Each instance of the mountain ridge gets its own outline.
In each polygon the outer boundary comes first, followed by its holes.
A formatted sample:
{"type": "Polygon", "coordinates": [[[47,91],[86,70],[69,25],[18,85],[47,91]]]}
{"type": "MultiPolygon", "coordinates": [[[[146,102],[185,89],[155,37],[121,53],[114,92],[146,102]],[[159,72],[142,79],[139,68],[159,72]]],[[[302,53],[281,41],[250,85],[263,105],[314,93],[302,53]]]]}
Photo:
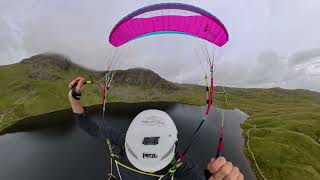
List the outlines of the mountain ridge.
{"type": "MultiPolygon", "coordinates": [[[[53,80],[64,79],[56,72],[62,73],[62,71],[73,71],[79,68],[86,71],[90,74],[95,76],[99,76],[103,77],[106,71],[96,71],[84,68],[74,63],[67,57],[59,54],[47,53],[43,54],[39,54],[22,60],[20,63],[25,64],[32,64],[27,73],[28,77],[34,80],[53,80]]],[[[124,70],[116,70],[116,75],[114,78],[113,82],[119,84],[123,85],[138,86],[144,86],[148,88],[176,89],[179,88],[175,84],[163,78],[153,71],[152,70],[138,67],[124,70]]]]}

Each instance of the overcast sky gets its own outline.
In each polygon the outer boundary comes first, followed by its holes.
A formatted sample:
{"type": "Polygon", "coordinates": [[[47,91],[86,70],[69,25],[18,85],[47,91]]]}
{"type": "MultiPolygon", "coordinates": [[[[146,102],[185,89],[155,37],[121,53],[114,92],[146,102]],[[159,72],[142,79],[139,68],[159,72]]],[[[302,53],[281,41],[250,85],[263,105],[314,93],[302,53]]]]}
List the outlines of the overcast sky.
{"type": "MultiPolygon", "coordinates": [[[[170,81],[201,84],[203,75],[202,69],[195,51],[200,51],[199,47],[202,41],[193,37],[188,37],[181,35],[162,35],[143,38],[129,43],[121,48],[114,48],[106,41],[113,26],[124,16],[137,9],[151,4],[164,2],[158,0],[97,0],[93,1],[83,0],[0,0],[0,65],[15,63],[26,57],[44,52],[53,52],[65,54],[75,62],[90,69],[105,70],[107,65],[107,56],[118,51],[122,56],[118,68],[146,67],[153,70],[170,81]]],[[[230,36],[229,42],[223,47],[216,49],[217,58],[216,81],[219,85],[242,87],[266,87],[301,88],[320,91],[320,0],[200,0],[170,1],[165,2],[179,2],[191,4],[209,11],[221,20],[228,29],[230,36]]]]}

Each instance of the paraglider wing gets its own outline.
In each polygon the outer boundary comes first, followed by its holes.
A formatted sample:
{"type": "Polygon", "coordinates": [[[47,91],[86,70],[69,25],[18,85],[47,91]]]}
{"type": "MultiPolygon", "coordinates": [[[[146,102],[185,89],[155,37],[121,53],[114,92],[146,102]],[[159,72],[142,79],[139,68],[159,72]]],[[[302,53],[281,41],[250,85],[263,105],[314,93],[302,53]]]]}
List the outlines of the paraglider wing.
{"type": "Polygon", "coordinates": [[[180,3],[162,3],[148,6],[137,10],[128,15],[118,22],[111,32],[109,38],[109,42],[114,46],[118,47],[130,41],[141,37],[158,34],[182,34],[189,35],[204,39],[220,47],[224,45],[228,40],[228,33],[225,27],[215,16],[204,10],[194,6],[180,3]]]}

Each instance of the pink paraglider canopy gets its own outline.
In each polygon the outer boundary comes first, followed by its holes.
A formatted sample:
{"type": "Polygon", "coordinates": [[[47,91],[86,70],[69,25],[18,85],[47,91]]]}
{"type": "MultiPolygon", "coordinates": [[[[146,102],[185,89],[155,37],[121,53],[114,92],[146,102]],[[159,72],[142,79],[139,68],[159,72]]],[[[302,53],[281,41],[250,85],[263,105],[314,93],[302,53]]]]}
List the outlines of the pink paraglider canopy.
{"type": "Polygon", "coordinates": [[[228,41],[228,33],[224,25],[214,16],[208,12],[195,6],[178,3],[164,3],[160,4],[157,4],[145,7],[137,10],[123,18],[113,29],[109,37],[109,42],[116,47],[120,46],[132,40],[146,36],[158,34],[184,34],[193,36],[204,39],[221,47],[228,41]]]}

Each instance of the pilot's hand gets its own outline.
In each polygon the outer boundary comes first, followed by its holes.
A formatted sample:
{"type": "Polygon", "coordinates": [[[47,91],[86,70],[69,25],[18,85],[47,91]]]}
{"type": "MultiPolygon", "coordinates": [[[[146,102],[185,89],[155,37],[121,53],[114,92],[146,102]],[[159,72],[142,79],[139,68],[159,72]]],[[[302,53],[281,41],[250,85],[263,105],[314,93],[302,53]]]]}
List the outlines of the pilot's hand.
{"type": "Polygon", "coordinates": [[[213,175],[208,179],[211,180],[244,180],[244,177],[242,173],[240,172],[238,167],[234,166],[233,165],[231,162],[225,161],[227,160],[223,157],[220,157],[216,159],[212,158],[211,160],[208,164],[208,169],[213,175]]]}
{"type": "Polygon", "coordinates": [[[72,80],[69,84],[69,89],[71,89],[75,87],[75,92],[79,94],[82,94],[84,92],[85,86],[85,82],[86,82],[85,78],[81,77],[77,77],[76,79],[72,80]]]}

